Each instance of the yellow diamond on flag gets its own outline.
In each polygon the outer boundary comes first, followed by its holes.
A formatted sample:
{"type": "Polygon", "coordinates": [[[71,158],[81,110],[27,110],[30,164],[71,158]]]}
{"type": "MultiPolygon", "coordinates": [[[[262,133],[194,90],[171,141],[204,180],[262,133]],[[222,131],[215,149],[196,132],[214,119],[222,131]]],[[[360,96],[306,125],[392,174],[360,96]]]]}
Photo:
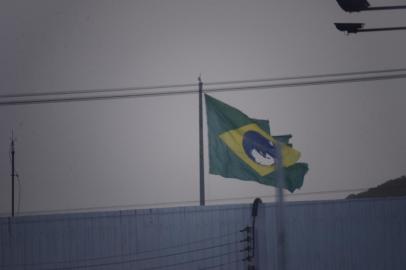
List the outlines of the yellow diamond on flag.
{"type": "MultiPolygon", "coordinates": [[[[256,124],[249,124],[239,128],[225,132],[219,135],[220,139],[226,144],[229,149],[251,168],[261,176],[267,175],[274,171],[276,168],[275,160],[277,156],[277,142],[273,137],[263,130],[256,124]]],[[[284,167],[288,167],[294,164],[300,157],[300,152],[284,144],[281,144],[281,148],[282,164],[284,167]]]]}

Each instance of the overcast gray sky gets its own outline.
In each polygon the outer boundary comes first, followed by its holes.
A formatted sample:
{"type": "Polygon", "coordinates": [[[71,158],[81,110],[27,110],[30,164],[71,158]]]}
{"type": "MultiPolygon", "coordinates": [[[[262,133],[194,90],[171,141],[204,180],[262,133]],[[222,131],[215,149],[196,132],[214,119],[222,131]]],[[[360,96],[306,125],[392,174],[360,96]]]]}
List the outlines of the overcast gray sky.
{"type": "MultiPolygon", "coordinates": [[[[199,0],[147,0],[141,1],[73,0],[1,1],[0,16],[0,94],[51,92],[71,90],[117,88],[172,84],[195,83],[200,73],[204,82],[214,82],[374,70],[406,68],[406,32],[375,32],[347,36],[333,28],[333,22],[363,22],[369,27],[404,26],[406,10],[349,14],[343,12],[333,0],[285,1],[199,0]]],[[[10,166],[8,154],[12,128],[17,138],[17,167],[21,180],[20,209],[21,213],[74,211],[85,208],[115,208],[184,205],[196,205],[198,201],[198,120],[197,95],[192,94],[168,96],[83,102],[0,106],[0,213],[8,214],[10,210],[10,166]]],[[[307,200],[345,197],[349,192],[321,193],[317,192],[355,189],[373,186],[406,173],[406,129],[404,123],[404,108],[406,104],[405,78],[389,80],[217,93],[212,95],[240,109],[253,118],[269,119],[273,134],[293,133],[293,144],[302,154],[301,160],[309,163],[310,169],[298,194],[287,199],[307,200]]],[[[208,174],[206,165],[206,196],[209,204],[248,201],[257,196],[272,196],[275,189],[255,183],[226,179],[208,174]]],[[[371,5],[404,4],[400,1],[370,0],[371,5]]]]}

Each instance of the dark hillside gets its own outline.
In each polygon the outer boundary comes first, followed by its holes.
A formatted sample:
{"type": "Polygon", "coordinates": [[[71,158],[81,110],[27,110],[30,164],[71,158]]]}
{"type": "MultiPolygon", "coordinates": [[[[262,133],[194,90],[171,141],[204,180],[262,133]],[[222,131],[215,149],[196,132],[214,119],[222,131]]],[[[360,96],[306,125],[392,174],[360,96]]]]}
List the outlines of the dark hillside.
{"type": "Polygon", "coordinates": [[[376,197],[387,197],[402,196],[406,196],[406,176],[402,176],[396,179],[390,180],[382,184],[372,188],[368,189],[367,191],[356,194],[352,194],[347,197],[347,199],[363,198],[376,197]]]}

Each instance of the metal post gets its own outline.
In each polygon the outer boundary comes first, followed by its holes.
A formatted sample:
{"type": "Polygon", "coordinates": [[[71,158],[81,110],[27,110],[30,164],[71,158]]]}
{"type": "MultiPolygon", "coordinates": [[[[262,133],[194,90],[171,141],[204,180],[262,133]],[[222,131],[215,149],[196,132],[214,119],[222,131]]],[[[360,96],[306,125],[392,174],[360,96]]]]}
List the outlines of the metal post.
{"type": "Polygon", "coordinates": [[[203,109],[202,105],[203,91],[203,84],[201,80],[201,79],[200,75],[198,79],[199,87],[199,160],[200,164],[199,168],[200,176],[200,205],[203,206],[205,205],[205,192],[204,173],[204,168],[203,139],[203,109]]]}
{"type": "Polygon", "coordinates": [[[386,31],[393,31],[402,30],[406,30],[406,26],[402,26],[400,27],[392,27],[378,28],[374,28],[360,29],[356,31],[358,32],[369,32],[386,31]]]}
{"type": "Polygon", "coordinates": [[[277,244],[277,270],[286,270],[286,254],[285,237],[284,204],[284,194],[283,192],[284,180],[283,159],[281,151],[281,145],[277,142],[277,156],[276,160],[277,180],[277,203],[276,214],[277,244]]]}
{"type": "Polygon", "coordinates": [[[11,170],[11,212],[13,218],[14,216],[14,188],[15,166],[15,162],[14,164],[15,158],[14,139],[13,135],[12,133],[11,146],[11,165],[12,163],[11,170]]]}
{"type": "Polygon", "coordinates": [[[366,11],[383,10],[391,10],[402,9],[406,9],[406,5],[401,5],[397,6],[381,6],[373,7],[369,7],[366,9],[365,9],[366,11]]]}

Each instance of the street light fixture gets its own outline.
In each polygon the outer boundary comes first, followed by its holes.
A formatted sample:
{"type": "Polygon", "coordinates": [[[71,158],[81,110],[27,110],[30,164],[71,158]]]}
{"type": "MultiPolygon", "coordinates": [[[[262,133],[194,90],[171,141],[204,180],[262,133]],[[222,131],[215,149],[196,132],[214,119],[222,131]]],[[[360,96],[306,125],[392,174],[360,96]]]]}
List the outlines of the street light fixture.
{"type": "Polygon", "coordinates": [[[365,0],[337,0],[337,2],[342,9],[347,12],[358,12],[362,11],[383,10],[402,9],[406,9],[406,5],[390,6],[386,6],[370,7],[369,1],[365,0]]]}
{"type": "Polygon", "coordinates": [[[358,32],[362,29],[364,24],[362,23],[335,23],[335,27],[340,31],[347,32],[347,34],[353,33],[357,33],[358,32]]]}
{"type": "Polygon", "coordinates": [[[406,27],[395,27],[375,28],[369,28],[365,29],[363,28],[364,24],[362,23],[335,23],[335,27],[340,31],[346,32],[348,34],[352,33],[365,32],[387,31],[404,30],[406,30],[406,27]]]}
{"type": "MultiPolygon", "coordinates": [[[[373,7],[370,7],[368,0],[336,0],[339,5],[344,11],[349,12],[371,11],[372,10],[381,10],[406,9],[406,5],[373,7]]],[[[335,27],[340,31],[346,32],[348,34],[353,33],[364,32],[387,31],[402,30],[406,30],[406,26],[397,27],[393,27],[373,28],[365,29],[363,28],[364,24],[362,23],[335,23],[335,27]]]]}
{"type": "Polygon", "coordinates": [[[365,0],[337,0],[337,2],[342,9],[347,12],[358,12],[364,10],[365,10],[371,5],[365,0]]]}

